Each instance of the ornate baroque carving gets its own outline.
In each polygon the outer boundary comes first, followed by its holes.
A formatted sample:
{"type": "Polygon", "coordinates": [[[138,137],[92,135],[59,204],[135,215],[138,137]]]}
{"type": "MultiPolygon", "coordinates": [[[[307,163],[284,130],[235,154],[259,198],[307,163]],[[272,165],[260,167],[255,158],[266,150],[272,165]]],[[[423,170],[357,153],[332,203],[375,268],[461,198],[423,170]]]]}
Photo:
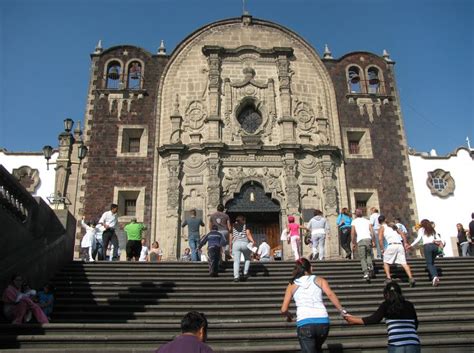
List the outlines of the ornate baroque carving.
{"type": "Polygon", "coordinates": [[[324,207],[326,211],[331,212],[335,212],[337,207],[337,191],[334,180],[335,178],[334,171],[335,173],[335,165],[332,161],[329,160],[325,161],[319,162],[318,166],[321,172],[322,176],[323,187],[323,191],[325,202],[324,207]]]}
{"type": "Polygon", "coordinates": [[[167,208],[170,214],[171,213],[175,212],[179,205],[180,180],[180,161],[177,159],[169,159],[166,163],[166,165],[168,172],[167,201],[167,208]]]}
{"type": "Polygon", "coordinates": [[[219,173],[220,163],[218,158],[215,156],[209,158],[207,162],[209,175],[208,178],[207,192],[208,198],[208,208],[215,209],[220,202],[220,182],[219,173]]]}
{"type": "Polygon", "coordinates": [[[194,100],[189,103],[185,113],[185,122],[184,127],[185,125],[186,130],[197,131],[201,130],[204,125],[205,120],[207,116],[206,110],[203,104],[200,100],[194,100]]]}

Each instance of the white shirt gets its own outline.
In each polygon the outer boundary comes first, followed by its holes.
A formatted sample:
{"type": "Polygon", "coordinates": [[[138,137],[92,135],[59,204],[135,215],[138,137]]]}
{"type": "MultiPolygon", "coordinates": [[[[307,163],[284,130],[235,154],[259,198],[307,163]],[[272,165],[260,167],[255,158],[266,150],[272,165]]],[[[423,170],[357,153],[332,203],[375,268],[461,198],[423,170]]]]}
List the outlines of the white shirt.
{"type": "Polygon", "coordinates": [[[384,237],[386,240],[388,244],[399,243],[403,242],[402,241],[402,238],[399,233],[394,230],[390,227],[388,225],[384,224],[382,226],[384,230],[384,237]]]}
{"type": "Polygon", "coordinates": [[[377,213],[373,213],[370,217],[370,222],[372,225],[374,230],[378,230],[380,227],[379,220],[378,222],[379,213],[375,212],[377,213]]]}
{"type": "Polygon", "coordinates": [[[141,251],[139,259],[139,261],[144,262],[146,262],[147,261],[147,257],[149,253],[148,247],[142,245],[141,251]]]}
{"type": "Polygon", "coordinates": [[[82,220],[81,222],[81,226],[86,230],[86,234],[83,237],[81,241],[81,247],[85,248],[90,247],[91,247],[93,242],[95,242],[96,236],[96,228],[89,226],[82,220]]]}
{"type": "Polygon", "coordinates": [[[261,259],[262,258],[269,258],[270,256],[270,247],[267,242],[262,242],[259,247],[257,252],[261,259]]]}
{"type": "Polygon", "coordinates": [[[108,226],[107,228],[115,229],[118,219],[117,213],[112,213],[112,211],[107,211],[103,213],[98,223],[102,223],[104,226],[108,226]]]}
{"type": "Polygon", "coordinates": [[[356,242],[358,242],[364,239],[372,239],[370,229],[370,225],[371,225],[370,221],[365,218],[361,217],[358,217],[353,220],[351,224],[355,229],[357,237],[356,242]]]}
{"type": "Polygon", "coordinates": [[[298,286],[293,296],[297,309],[297,321],[313,318],[328,318],[328,314],[323,302],[322,293],[322,289],[314,283],[316,279],[315,275],[308,276],[304,275],[293,282],[298,286]]]}
{"type": "Polygon", "coordinates": [[[431,235],[427,235],[425,234],[425,230],[422,226],[418,231],[417,233],[417,237],[411,245],[412,246],[416,245],[422,238],[423,242],[423,245],[434,243],[435,240],[440,240],[439,238],[434,235],[436,234],[431,235]]]}

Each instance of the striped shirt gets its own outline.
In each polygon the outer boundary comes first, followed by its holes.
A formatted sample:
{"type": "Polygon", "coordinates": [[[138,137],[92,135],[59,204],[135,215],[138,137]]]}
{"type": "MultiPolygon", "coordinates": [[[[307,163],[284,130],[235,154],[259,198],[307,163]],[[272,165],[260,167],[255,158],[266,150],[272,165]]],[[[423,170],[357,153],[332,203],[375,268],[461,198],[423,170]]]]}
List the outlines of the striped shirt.
{"type": "Polygon", "coordinates": [[[415,309],[412,303],[406,300],[402,304],[401,310],[396,314],[388,314],[389,303],[386,301],[380,305],[376,312],[369,316],[362,318],[365,325],[378,323],[385,317],[385,321],[387,326],[388,338],[388,346],[420,345],[420,341],[417,334],[418,321],[415,309]]]}
{"type": "Polygon", "coordinates": [[[248,242],[246,230],[246,224],[240,225],[242,224],[236,223],[235,223],[232,228],[232,234],[233,238],[232,241],[233,243],[237,241],[239,241],[248,242]]]}

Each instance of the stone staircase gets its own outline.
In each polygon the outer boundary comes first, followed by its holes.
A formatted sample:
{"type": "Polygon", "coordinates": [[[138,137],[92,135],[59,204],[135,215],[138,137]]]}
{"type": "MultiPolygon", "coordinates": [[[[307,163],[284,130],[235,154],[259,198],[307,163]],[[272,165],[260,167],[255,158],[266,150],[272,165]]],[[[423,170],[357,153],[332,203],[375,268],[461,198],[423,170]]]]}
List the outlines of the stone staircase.
{"type": "MultiPolygon", "coordinates": [[[[185,313],[192,310],[205,312],[209,321],[209,333],[208,342],[216,352],[299,352],[294,323],[287,323],[278,312],[293,266],[292,262],[252,263],[250,277],[246,282],[232,283],[232,263],[228,262],[218,278],[208,278],[206,263],[184,263],[166,262],[153,264],[147,263],[104,262],[92,263],[72,262],[52,278],[56,288],[56,305],[52,323],[45,325],[28,324],[19,327],[6,324],[0,324],[0,352],[69,352],[73,353],[106,352],[151,352],[180,332],[180,320],[185,313]]],[[[410,288],[401,268],[394,271],[394,276],[401,284],[405,296],[415,304],[420,322],[419,332],[424,352],[474,352],[474,283],[472,274],[474,263],[473,258],[438,259],[437,265],[441,273],[441,285],[434,289],[429,282],[423,259],[410,261],[418,286],[410,288]]],[[[346,309],[354,315],[367,315],[373,312],[381,301],[384,277],[381,261],[376,262],[377,277],[370,285],[363,281],[358,260],[314,262],[315,274],[326,277],[346,309]]],[[[348,326],[340,317],[331,304],[326,302],[331,319],[331,330],[325,346],[325,352],[386,352],[386,330],[384,324],[369,326],[348,326]]]]}

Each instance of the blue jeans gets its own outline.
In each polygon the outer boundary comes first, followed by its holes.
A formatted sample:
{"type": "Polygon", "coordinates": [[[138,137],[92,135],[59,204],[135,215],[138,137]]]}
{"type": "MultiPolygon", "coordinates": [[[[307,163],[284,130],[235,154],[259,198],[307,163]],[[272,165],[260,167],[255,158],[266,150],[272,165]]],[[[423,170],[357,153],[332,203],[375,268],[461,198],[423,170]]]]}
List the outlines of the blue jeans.
{"type": "Polygon", "coordinates": [[[194,261],[200,261],[200,256],[198,252],[199,238],[199,236],[189,236],[189,238],[188,240],[191,251],[191,260],[194,261]]]}
{"type": "Polygon", "coordinates": [[[301,348],[301,353],[323,353],[322,346],[326,339],[328,335],[329,331],[329,323],[325,324],[310,324],[299,327],[297,327],[297,334],[301,348]]]}
{"type": "Polygon", "coordinates": [[[434,262],[438,252],[438,247],[434,243],[424,244],[424,254],[427,267],[430,274],[431,279],[438,276],[438,273],[436,268],[434,264],[434,262]]]}
{"type": "Polygon", "coordinates": [[[96,239],[96,241],[92,241],[92,256],[95,261],[96,257],[97,255],[97,260],[104,260],[104,252],[102,239],[96,239]]]}
{"type": "Polygon", "coordinates": [[[240,267],[241,255],[242,253],[244,256],[244,266],[243,275],[247,275],[249,270],[250,264],[250,250],[247,248],[248,242],[240,241],[236,241],[232,247],[232,254],[234,263],[233,264],[233,272],[234,278],[239,278],[239,271],[240,267]]]}
{"type": "Polygon", "coordinates": [[[415,345],[395,346],[390,346],[389,344],[388,349],[388,353],[419,353],[421,352],[420,345],[415,345]]]}

